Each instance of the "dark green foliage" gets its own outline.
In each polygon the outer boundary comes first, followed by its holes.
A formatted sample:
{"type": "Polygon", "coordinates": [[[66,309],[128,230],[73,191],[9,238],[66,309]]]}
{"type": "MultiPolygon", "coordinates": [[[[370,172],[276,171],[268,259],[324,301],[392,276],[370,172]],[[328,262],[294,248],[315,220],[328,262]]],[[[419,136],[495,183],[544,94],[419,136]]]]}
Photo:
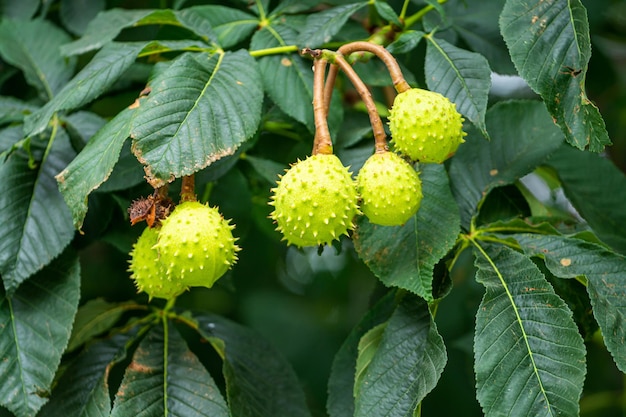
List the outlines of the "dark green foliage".
{"type": "MultiPolygon", "coordinates": [[[[0,416],[176,416],[313,417],[454,415],[473,416],[618,416],[624,414],[626,353],[626,177],[622,171],[624,86],[617,58],[626,33],[621,2],[566,0],[315,1],[273,0],[210,2],[175,0],[133,2],[64,0],[45,1],[5,0],[0,3],[0,295],[0,416]],[[357,215],[355,230],[332,246],[298,249],[286,246],[268,216],[270,190],[289,165],[310,155],[319,120],[314,119],[313,59],[302,48],[325,48],[329,58],[344,44],[362,39],[388,47],[411,86],[432,90],[450,98],[464,118],[465,142],[445,164],[416,164],[424,194],[419,211],[402,226],[378,226],[357,215]],[[128,208],[139,198],[158,199],[157,188],[178,204],[183,179],[195,175],[195,194],[234,222],[240,260],[213,288],[195,288],[166,303],[137,293],[127,272],[129,251],[144,225],[130,227],[128,208]],[[616,65],[605,78],[605,65],[616,65]]],[[[374,150],[370,120],[351,80],[339,72],[325,112],[336,156],[355,174],[374,150]]],[[[387,68],[370,52],[345,57],[366,84],[384,124],[395,93],[387,68]]]]}

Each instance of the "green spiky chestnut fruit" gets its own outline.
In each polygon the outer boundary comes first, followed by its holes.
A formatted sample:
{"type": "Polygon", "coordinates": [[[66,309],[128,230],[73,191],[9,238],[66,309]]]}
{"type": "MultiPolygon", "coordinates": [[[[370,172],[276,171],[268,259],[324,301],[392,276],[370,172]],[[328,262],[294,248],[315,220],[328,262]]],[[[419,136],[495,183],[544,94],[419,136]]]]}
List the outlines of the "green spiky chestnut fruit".
{"type": "Polygon", "coordinates": [[[233,226],[219,214],[218,209],[195,201],[188,201],[180,204],[173,211],[162,223],[157,242],[154,246],[158,253],[160,261],[168,276],[172,278],[178,277],[188,286],[203,286],[209,288],[236,262],[239,248],[236,244],[232,232],[233,226]]]}
{"type": "Polygon", "coordinates": [[[421,182],[417,173],[413,167],[402,158],[393,152],[374,153],[370,156],[360,170],[357,179],[357,190],[361,198],[360,209],[368,218],[371,223],[387,226],[395,226],[404,224],[416,213],[420,205],[422,198],[421,182]]]}
{"type": "Polygon", "coordinates": [[[156,245],[159,233],[156,228],[146,228],[135,243],[131,252],[130,266],[129,270],[139,292],[145,292],[151,297],[169,299],[177,296],[186,290],[187,286],[179,278],[168,275],[160,262],[158,253],[154,247],[156,245]]]}
{"type": "Polygon", "coordinates": [[[467,134],[462,130],[463,119],[456,109],[456,105],[439,93],[417,88],[413,88],[398,94],[395,99],[389,115],[389,124],[392,140],[395,150],[407,156],[413,160],[425,163],[441,163],[456,152],[459,145],[464,141],[463,137],[467,134]]]}
{"type": "Polygon", "coordinates": [[[335,155],[317,154],[293,164],[279,180],[276,187],[272,189],[273,195],[270,204],[275,207],[270,216],[277,224],[277,230],[281,232],[288,244],[300,247],[327,244],[354,228],[353,218],[359,213],[356,188],[350,172],[335,155]]]}

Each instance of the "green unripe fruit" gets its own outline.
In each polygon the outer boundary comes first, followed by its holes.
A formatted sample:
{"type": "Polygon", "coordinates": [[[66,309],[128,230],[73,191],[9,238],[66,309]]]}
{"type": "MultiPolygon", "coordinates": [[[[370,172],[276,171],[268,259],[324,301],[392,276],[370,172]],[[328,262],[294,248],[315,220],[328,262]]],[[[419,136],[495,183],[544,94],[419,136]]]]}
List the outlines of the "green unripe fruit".
{"type": "Polygon", "coordinates": [[[142,233],[133,247],[131,254],[130,267],[131,275],[139,292],[145,291],[151,299],[154,297],[168,299],[175,297],[185,291],[188,287],[181,280],[175,277],[171,277],[167,275],[159,260],[158,254],[154,246],[157,242],[159,232],[154,228],[146,228],[142,233]]]}
{"type": "Polygon", "coordinates": [[[415,161],[419,161],[423,163],[440,163],[455,153],[459,145],[464,142],[463,137],[467,134],[462,131],[463,118],[456,110],[455,104],[450,102],[446,97],[438,93],[416,88],[412,88],[399,94],[395,98],[389,117],[389,126],[393,144],[395,149],[415,161]]]}
{"type": "Polygon", "coordinates": [[[168,277],[174,279],[178,277],[186,286],[202,286],[210,288],[237,260],[236,253],[239,249],[232,234],[233,227],[221,215],[217,209],[197,202],[190,201],[179,204],[169,216],[163,221],[155,247],[158,252],[160,261],[168,277]]]}
{"type": "Polygon", "coordinates": [[[356,187],[349,171],[335,155],[317,154],[295,164],[282,176],[273,192],[271,203],[275,208],[270,216],[278,225],[277,230],[281,232],[288,243],[300,247],[327,244],[354,228],[353,219],[358,212],[356,187]]]}
{"type": "Polygon", "coordinates": [[[359,172],[357,179],[357,189],[361,199],[361,210],[367,216],[371,223],[387,226],[393,226],[405,224],[417,211],[422,199],[421,183],[418,174],[412,166],[399,156],[391,151],[382,153],[376,153],[369,157],[359,172]]]}

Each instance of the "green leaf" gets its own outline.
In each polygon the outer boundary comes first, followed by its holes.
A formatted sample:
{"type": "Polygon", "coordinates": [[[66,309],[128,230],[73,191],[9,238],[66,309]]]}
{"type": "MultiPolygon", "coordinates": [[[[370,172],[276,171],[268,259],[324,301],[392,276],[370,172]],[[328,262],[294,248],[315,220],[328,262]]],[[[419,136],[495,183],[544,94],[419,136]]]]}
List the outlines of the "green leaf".
{"type": "Polygon", "coordinates": [[[398,306],[387,323],[380,346],[365,372],[355,400],[355,417],[380,415],[391,416],[412,416],[417,406],[427,394],[435,387],[447,360],[446,349],[433,321],[427,304],[424,300],[407,294],[398,306]]]}
{"type": "MultiPolygon", "coordinates": [[[[174,11],[166,9],[160,10],[132,10],[115,8],[99,13],[94,19],[89,22],[83,37],[70,43],[65,44],[61,49],[61,53],[66,56],[81,54],[103,47],[115,39],[120,32],[125,28],[142,26],[147,25],[166,25],[181,26],[183,25],[174,11]]],[[[191,12],[182,12],[182,19],[191,27],[190,30],[198,29],[199,35],[205,37],[206,32],[210,30],[210,26],[205,23],[191,12]]]]}
{"type": "Polygon", "coordinates": [[[330,417],[354,416],[354,400],[355,372],[357,368],[358,346],[363,336],[373,328],[386,322],[394,311],[396,291],[391,290],[371,308],[350,333],[335,356],[332,366],[328,386],[327,409],[330,417]]]}
{"type": "Polygon", "coordinates": [[[484,248],[477,245],[475,251],[477,272],[476,279],[487,288],[477,312],[474,348],[477,398],[486,416],[519,415],[529,416],[578,415],[580,398],[585,376],[585,347],[568,307],[554,292],[551,286],[530,259],[504,246],[488,246],[484,248]]]}
{"type": "MultiPolygon", "coordinates": [[[[315,132],[314,114],[312,106],[313,94],[313,74],[310,61],[306,61],[297,54],[290,53],[265,56],[258,58],[259,67],[263,81],[264,88],[269,96],[285,114],[306,125],[310,132],[315,132]]],[[[272,24],[256,32],[252,39],[251,46],[251,51],[263,49],[290,45],[296,43],[297,32],[285,24],[272,24]]],[[[343,117],[343,108],[340,103],[337,96],[333,96],[328,117],[329,126],[332,134],[336,131],[343,117]]]]}
{"type": "Polygon", "coordinates": [[[560,146],[563,140],[562,135],[540,102],[532,101],[511,101],[498,103],[489,109],[486,116],[486,125],[492,140],[488,141],[475,131],[470,131],[464,144],[460,146],[450,165],[451,188],[460,208],[462,225],[467,228],[480,207],[485,197],[493,188],[512,183],[533,170],[538,165],[552,152],[560,146]],[[511,132],[515,132],[515,137],[511,138],[511,132]]]}
{"type": "Polygon", "coordinates": [[[333,147],[339,154],[339,151],[353,147],[358,143],[365,138],[370,138],[373,136],[372,131],[372,127],[367,113],[364,113],[360,111],[349,111],[344,114],[344,118],[338,132],[335,140],[333,140],[333,147]]]}
{"type": "Polygon", "coordinates": [[[545,163],[555,169],[560,180],[565,194],[580,214],[588,223],[600,239],[621,253],[626,255],[626,212],[623,207],[626,200],[626,176],[609,160],[598,155],[576,150],[564,144],[558,151],[552,154],[545,163]]]}
{"type": "Polygon", "coordinates": [[[238,1],[243,5],[248,6],[252,11],[260,16],[266,16],[268,13],[268,11],[270,0],[260,0],[256,1],[253,3],[249,3],[245,0],[236,0],[238,1]]]}
{"type": "Polygon", "coordinates": [[[488,2],[478,1],[464,2],[448,9],[448,17],[452,29],[462,38],[472,51],[477,52],[487,58],[492,70],[499,74],[517,75],[498,25],[498,19],[506,0],[492,0],[488,2]]]}
{"type": "Polygon", "coordinates": [[[42,409],[39,415],[49,417],[65,417],[69,416],[92,417],[109,417],[111,409],[111,401],[109,393],[108,378],[112,366],[126,359],[128,347],[135,342],[137,335],[136,330],[126,333],[119,333],[110,338],[89,345],[66,369],[53,390],[50,400],[42,409]]]}
{"type": "Polygon", "coordinates": [[[374,6],[378,14],[384,19],[390,23],[392,23],[398,27],[402,27],[403,25],[398,16],[394,10],[389,4],[384,1],[375,1],[374,6]]]}
{"type": "Polygon", "coordinates": [[[355,397],[358,397],[358,392],[363,382],[363,378],[367,369],[375,355],[379,347],[382,340],[384,331],[387,324],[386,322],[375,326],[364,334],[359,341],[358,346],[358,352],[356,364],[356,370],[354,378],[354,389],[355,397]]]}
{"type": "Polygon", "coordinates": [[[574,238],[559,236],[542,236],[531,234],[516,234],[511,236],[517,240],[527,254],[544,257],[547,268],[556,276],[566,278],[574,278],[581,275],[586,276],[588,281],[587,289],[593,308],[593,313],[602,331],[605,343],[620,370],[626,373],[626,305],[624,301],[626,297],[626,283],[624,279],[624,272],[626,268],[626,257],[612,252],[601,246],[574,238]]]}
{"type": "Polygon", "coordinates": [[[531,211],[528,203],[525,197],[516,185],[506,185],[495,188],[489,192],[481,206],[481,209],[475,221],[476,225],[480,225],[494,222],[500,220],[504,220],[517,217],[525,218],[531,216],[531,211]]]}
{"type": "Polygon", "coordinates": [[[71,32],[76,35],[81,35],[85,32],[89,22],[93,20],[99,12],[105,9],[106,5],[106,0],[61,0],[60,7],[59,16],[65,27],[71,32]]]}
{"type": "Polygon", "coordinates": [[[0,404],[10,410],[18,417],[34,416],[47,400],[52,382],[64,349],[67,344],[79,300],[80,270],[78,257],[70,251],[61,256],[39,273],[26,282],[11,296],[0,292],[0,381],[0,404]]]}
{"type": "Polygon", "coordinates": [[[367,2],[362,2],[333,7],[320,12],[309,15],[306,21],[303,29],[298,38],[296,44],[302,47],[307,47],[314,48],[319,47],[328,42],[337,34],[350,17],[354,13],[368,4],[367,2]]]}
{"type": "Polygon", "coordinates": [[[244,160],[248,162],[261,177],[267,181],[270,185],[275,186],[278,180],[279,176],[284,173],[288,166],[271,160],[262,158],[251,155],[246,155],[244,160]]]}
{"type": "Polygon", "coordinates": [[[275,17],[282,14],[293,14],[298,13],[302,11],[308,10],[315,6],[319,4],[319,0],[283,0],[274,8],[270,14],[270,17],[275,17]]]}
{"type": "Polygon", "coordinates": [[[98,97],[110,88],[130,67],[134,62],[137,55],[146,45],[146,43],[113,43],[106,46],[94,56],[92,60],[71,80],[65,86],[56,96],[37,112],[27,117],[25,124],[25,130],[27,134],[32,135],[42,132],[47,126],[54,113],[64,110],[71,110],[81,107],[98,97]]]}
{"type": "MultiPolygon", "coordinates": [[[[217,42],[218,39],[216,33],[214,32],[210,18],[212,14],[211,12],[207,12],[201,7],[193,7],[174,12],[175,14],[175,18],[182,26],[198,35],[206,44],[217,42]]],[[[172,22],[171,24],[177,25],[177,23],[172,22]]]]}
{"type": "Polygon", "coordinates": [[[195,13],[203,18],[211,28],[213,34],[212,38],[224,49],[232,47],[248,38],[260,24],[258,17],[234,8],[216,5],[205,5],[192,7],[178,12],[179,17],[191,12],[195,13]]]}
{"type": "Polygon", "coordinates": [[[200,361],[188,348],[184,340],[170,322],[165,321],[160,325],[153,327],[137,348],[116,395],[111,417],[125,417],[134,415],[151,416],[182,416],[229,417],[228,407],[213,379],[200,361]]]}
{"type": "Polygon", "coordinates": [[[423,38],[425,34],[424,32],[417,30],[408,30],[401,33],[399,37],[393,42],[385,48],[391,53],[396,54],[401,54],[406,53],[412,50],[417,47],[417,46],[423,38]]]}
{"type": "Polygon", "coordinates": [[[427,300],[433,300],[432,288],[433,268],[453,246],[459,233],[459,218],[458,209],[450,192],[447,174],[442,165],[432,164],[423,164],[421,168],[422,191],[424,196],[417,214],[403,225],[394,227],[373,225],[363,217],[358,222],[358,227],[353,236],[354,245],[359,256],[383,283],[388,286],[395,286],[409,290],[427,300]]]}
{"type": "Polygon", "coordinates": [[[548,270],[543,262],[536,262],[536,264],[549,281],[557,295],[564,300],[573,314],[573,317],[582,336],[585,342],[592,342],[599,329],[599,325],[593,315],[593,309],[586,285],[575,279],[564,279],[560,277],[556,277],[550,270],[548,270]]]}
{"type": "Polygon", "coordinates": [[[62,252],[74,236],[70,213],[58,189],[54,176],[71,161],[75,154],[64,131],[59,130],[56,138],[52,138],[52,144],[47,152],[41,149],[40,139],[34,139],[38,142],[33,144],[33,151],[38,154],[38,165],[34,168],[29,167],[29,157],[21,150],[13,153],[4,164],[0,165],[0,176],[3,180],[0,184],[0,222],[3,226],[0,230],[0,272],[6,291],[10,294],[27,278],[42,268],[62,252]]]}
{"type": "Polygon", "coordinates": [[[107,180],[119,158],[120,152],[124,143],[130,134],[130,123],[135,114],[135,109],[126,108],[122,111],[112,120],[100,129],[91,139],[82,151],[56,177],[59,184],[58,186],[70,210],[74,227],[80,229],[88,209],[87,198],[89,194],[107,180]]]}
{"type": "Polygon", "coordinates": [[[23,121],[24,117],[37,109],[37,107],[33,105],[12,97],[0,96],[0,125],[23,121]]]}
{"type": "Polygon", "coordinates": [[[198,333],[210,342],[224,360],[223,371],[226,382],[230,411],[233,416],[244,417],[252,416],[265,417],[309,417],[310,413],[307,408],[305,398],[296,376],[287,360],[283,357],[265,340],[249,329],[218,316],[204,313],[193,315],[198,323],[198,333]]]}
{"type": "Polygon", "coordinates": [[[5,158],[15,150],[14,148],[18,143],[24,139],[23,130],[23,125],[19,124],[20,125],[13,125],[0,130],[0,170],[1,168],[1,164],[5,162],[5,158]]]}
{"type": "Polygon", "coordinates": [[[528,83],[531,88],[541,95],[550,113],[556,120],[565,135],[567,142],[581,149],[588,146],[591,151],[599,152],[610,142],[603,119],[597,108],[588,98],[585,91],[585,81],[591,50],[586,10],[579,0],[560,1],[556,2],[511,0],[507,0],[500,17],[500,28],[512,59],[519,73],[528,83]]]}
{"type": "Polygon", "coordinates": [[[441,16],[444,20],[446,17],[446,13],[444,8],[443,7],[441,2],[437,0],[424,0],[424,4],[425,3],[432,6],[441,16]]]}
{"type": "Polygon", "coordinates": [[[70,137],[71,143],[75,150],[79,151],[83,149],[88,142],[108,121],[93,112],[87,111],[78,111],[64,116],[60,118],[60,119],[70,137]]]}
{"type": "Polygon", "coordinates": [[[7,18],[24,19],[29,19],[33,17],[37,11],[40,4],[40,0],[4,0],[0,5],[1,14],[7,18]]]}
{"type": "Polygon", "coordinates": [[[488,61],[480,54],[461,49],[443,40],[430,35],[425,35],[427,42],[425,65],[426,83],[429,89],[445,96],[452,102],[456,104],[457,111],[466,117],[480,130],[483,135],[488,136],[485,124],[485,116],[489,91],[491,84],[491,72],[488,61]]]}
{"type": "Polygon", "coordinates": [[[139,162],[133,154],[131,150],[131,141],[126,141],[121,149],[119,158],[115,164],[111,173],[104,183],[103,183],[94,190],[100,193],[106,193],[128,189],[145,182],[143,166],[139,162]]]}
{"type": "Polygon", "coordinates": [[[47,100],[51,99],[65,84],[72,77],[75,59],[66,59],[59,54],[59,47],[70,40],[70,36],[46,20],[31,20],[33,21],[3,19],[0,23],[0,54],[6,61],[22,70],[27,82],[32,86],[38,89],[41,97],[47,100]]]}
{"type": "Polygon", "coordinates": [[[111,329],[114,326],[124,313],[130,310],[143,308],[134,302],[122,302],[110,303],[101,298],[97,298],[89,301],[79,308],[75,320],[66,352],[71,352],[100,334],[111,329]]]}
{"type": "Polygon", "coordinates": [[[263,93],[260,87],[261,79],[256,62],[245,50],[211,55],[197,54],[184,54],[155,76],[151,83],[152,90],[148,98],[140,105],[131,130],[134,146],[133,151],[140,161],[145,164],[148,178],[153,185],[163,184],[177,177],[193,174],[220,159],[231,155],[256,132],[261,119],[261,108],[263,93]]]}

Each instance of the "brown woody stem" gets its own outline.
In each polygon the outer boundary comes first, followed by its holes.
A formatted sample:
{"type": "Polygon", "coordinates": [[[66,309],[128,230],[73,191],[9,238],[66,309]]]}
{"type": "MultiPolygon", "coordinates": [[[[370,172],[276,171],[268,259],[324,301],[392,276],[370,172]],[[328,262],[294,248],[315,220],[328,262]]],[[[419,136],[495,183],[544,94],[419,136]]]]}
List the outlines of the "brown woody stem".
{"type": "Polygon", "coordinates": [[[197,198],[195,192],[195,180],[194,173],[190,175],[182,177],[182,182],[180,196],[180,202],[197,201],[197,198]]]}
{"type": "Polygon", "coordinates": [[[328,105],[331,99],[325,100],[324,93],[324,81],[327,64],[327,60],[318,56],[314,61],[314,75],[313,98],[313,104],[315,127],[315,134],[312,155],[321,154],[332,154],[333,150],[327,119],[328,105]]]}
{"type": "Polygon", "coordinates": [[[324,100],[326,112],[327,117],[329,110],[335,83],[336,78],[338,71],[338,67],[332,63],[329,67],[327,76],[326,77],[326,82],[324,88],[324,100]]]}
{"type": "Polygon", "coordinates": [[[355,52],[362,52],[364,51],[373,53],[385,64],[391,76],[393,84],[397,92],[401,93],[411,88],[404,78],[398,63],[391,53],[384,48],[383,46],[369,42],[361,41],[357,41],[346,44],[339,48],[337,52],[346,56],[355,52]]]}
{"type": "Polygon", "coordinates": [[[352,67],[340,53],[335,54],[335,63],[346,75],[350,80],[359,94],[367,109],[375,140],[375,149],[376,153],[380,153],[387,152],[388,148],[387,144],[386,135],[382,121],[378,112],[374,101],[369,90],[352,67]]]}

